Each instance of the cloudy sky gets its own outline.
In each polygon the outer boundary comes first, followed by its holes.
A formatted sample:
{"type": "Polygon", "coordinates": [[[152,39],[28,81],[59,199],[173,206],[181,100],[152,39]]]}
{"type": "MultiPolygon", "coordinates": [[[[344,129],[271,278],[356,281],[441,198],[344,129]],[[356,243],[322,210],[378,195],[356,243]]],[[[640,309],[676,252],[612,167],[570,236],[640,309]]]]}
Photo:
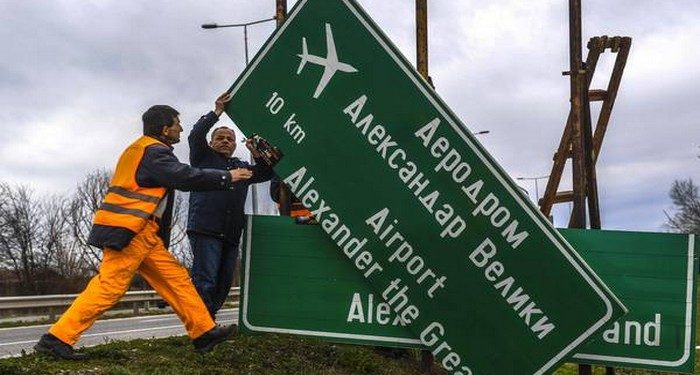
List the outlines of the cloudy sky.
{"type": "MultiPolygon", "coordinates": [[[[213,108],[213,99],[233,82],[245,66],[243,32],[239,29],[201,30],[200,23],[238,23],[273,17],[275,0],[209,0],[205,1],[125,0],[114,1],[52,0],[0,0],[0,182],[29,185],[39,194],[70,192],[86,173],[98,168],[112,168],[120,151],[141,133],[140,114],[152,104],[170,104],[180,110],[186,133],[199,116],[213,108]]],[[[564,0],[523,1],[519,0],[430,0],[429,9],[430,72],[439,94],[472,131],[489,130],[490,134],[478,136],[488,151],[514,178],[548,176],[568,111],[569,80],[560,74],[568,67],[568,2],[564,0]]],[[[603,228],[654,231],[663,230],[664,211],[672,208],[667,193],[674,179],[692,178],[700,183],[700,49],[695,46],[700,39],[700,1],[694,0],[584,0],[584,41],[595,35],[623,35],[633,37],[632,49],[598,165],[603,228]]],[[[415,60],[414,2],[410,0],[359,0],[362,5],[411,62],[415,60]]],[[[274,29],[274,22],[249,27],[251,57],[274,29]]],[[[604,57],[599,64],[599,77],[594,78],[594,88],[603,88],[614,60],[604,57]]],[[[570,206],[564,205],[555,210],[555,224],[563,227],[570,206]]],[[[175,149],[181,160],[187,160],[188,148],[184,142],[175,149]]],[[[535,199],[534,181],[520,181],[535,199]]],[[[561,191],[571,187],[568,172],[562,182],[561,191]]],[[[539,195],[544,191],[545,179],[539,181],[539,195]]],[[[227,117],[220,123],[232,126],[227,117]]]]}

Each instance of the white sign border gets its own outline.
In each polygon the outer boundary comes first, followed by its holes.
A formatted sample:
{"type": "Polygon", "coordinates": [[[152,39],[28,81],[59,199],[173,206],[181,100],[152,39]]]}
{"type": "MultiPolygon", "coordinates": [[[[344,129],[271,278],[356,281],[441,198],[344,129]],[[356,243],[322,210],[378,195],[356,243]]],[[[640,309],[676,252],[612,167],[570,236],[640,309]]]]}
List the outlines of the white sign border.
{"type": "Polygon", "coordinates": [[[677,367],[683,365],[687,361],[690,356],[691,350],[695,350],[694,345],[691,341],[692,334],[693,304],[694,300],[693,287],[695,282],[694,261],[694,251],[695,235],[688,235],[687,272],[686,303],[685,325],[684,350],[681,358],[674,361],[664,360],[658,360],[630,357],[624,357],[600,355],[596,354],[578,353],[572,357],[584,360],[606,361],[633,364],[637,364],[652,365],[662,367],[677,367]]]}
{"type": "MultiPolygon", "coordinates": [[[[562,236],[553,229],[541,212],[532,208],[529,204],[525,203],[521,196],[512,188],[515,184],[509,176],[498,166],[492,164],[466,134],[465,129],[456,123],[452,118],[457,118],[452,112],[436,100],[436,95],[431,95],[427,89],[428,85],[423,78],[406,67],[411,65],[406,62],[390,48],[387,42],[388,38],[373,28],[356,5],[347,0],[340,0],[350,10],[384,49],[424,95],[427,99],[450,124],[457,133],[481,160],[517,202],[558,248],[564,257],[570,262],[583,278],[595,291],[601,297],[606,309],[605,314],[595,323],[540,368],[533,375],[543,374],[591,336],[612,318],[612,302],[607,297],[603,289],[627,312],[627,308],[607,287],[602,281],[580,256],[571,247],[562,236]],[[596,284],[592,279],[598,280],[596,284]]],[[[246,70],[244,74],[231,89],[231,96],[236,93],[289,25],[309,0],[300,0],[293,9],[288,18],[281,27],[277,29],[272,37],[259,52],[246,70]]]]}
{"type": "MultiPolygon", "coordinates": [[[[686,363],[690,356],[691,350],[696,350],[691,342],[692,335],[693,305],[694,299],[693,286],[695,282],[694,262],[695,252],[694,254],[695,235],[688,235],[686,301],[684,348],[682,356],[677,360],[655,360],[633,357],[623,357],[581,353],[574,354],[573,358],[598,361],[613,362],[624,364],[633,364],[650,365],[672,369],[686,363]]],[[[410,339],[394,337],[352,334],[322,331],[300,330],[294,330],[275,327],[256,326],[249,322],[247,314],[248,310],[248,290],[250,283],[249,279],[252,254],[252,215],[247,217],[246,242],[245,282],[243,290],[243,305],[241,310],[242,322],[249,330],[261,332],[294,334],[321,337],[362,340],[413,345],[421,345],[421,341],[417,339],[410,339]]]]}
{"type": "Polygon", "coordinates": [[[245,272],[243,292],[243,305],[240,312],[241,320],[246,327],[252,331],[303,335],[321,337],[348,339],[404,344],[415,345],[421,345],[420,339],[412,339],[384,336],[353,334],[335,332],[289,329],[274,327],[257,326],[251,323],[248,319],[248,294],[250,283],[250,266],[252,255],[252,216],[248,214],[246,232],[246,253],[245,272]]]}

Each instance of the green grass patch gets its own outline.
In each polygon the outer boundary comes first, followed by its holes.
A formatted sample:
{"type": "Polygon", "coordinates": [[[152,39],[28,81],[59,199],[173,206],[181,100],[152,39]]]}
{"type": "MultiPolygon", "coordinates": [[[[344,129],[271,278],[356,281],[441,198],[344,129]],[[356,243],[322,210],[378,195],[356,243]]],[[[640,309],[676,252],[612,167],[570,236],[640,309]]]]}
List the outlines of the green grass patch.
{"type": "MultiPolygon", "coordinates": [[[[213,352],[203,355],[195,354],[188,337],[113,342],[82,350],[89,355],[89,359],[81,362],[62,361],[37,354],[0,360],[0,375],[42,375],[46,374],[77,375],[117,375],[138,374],[189,375],[244,374],[248,375],[265,374],[322,374],[341,375],[400,374],[405,375],[420,374],[420,351],[407,349],[401,356],[386,356],[373,347],[335,344],[296,336],[280,335],[258,335],[254,336],[239,336],[218,346],[213,352]]],[[[674,373],[622,368],[616,368],[616,375],[658,375],[674,373]]],[[[553,375],[578,375],[578,365],[566,364],[556,371],[553,375]]],[[[602,366],[594,366],[593,375],[604,375],[606,369],[602,366]]],[[[700,364],[696,355],[695,375],[700,375],[700,364]]],[[[435,374],[447,374],[435,363],[435,374]]],[[[696,324],[696,340],[700,338],[698,325],[696,324]]],[[[700,315],[696,309],[696,320],[700,315]]]]}
{"type": "MultiPolygon", "coordinates": [[[[239,336],[218,346],[213,352],[201,355],[194,352],[190,340],[186,337],[120,342],[114,342],[82,350],[89,355],[89,360],[77,362],[57,360],[40,354],[33,354],[15,358],[0,360],[0,375],[45,374],[82,375],[161,374],[165,375],[204,374],[317,374],[355,375],[360,374],[421,374],[419,350],[406,350],[404,355],[390,357],[371,347],[326,343],[318,340],[284,335],[261,335],[257,336],[239,336]]],[[[440,370],[435,374],[446,374],[440,370]]]]}
{"type": "MultiPolygon", "coordinates": [[[[0,360],[0,374],[5,375],[111,375],[144,374],[162,375],[219,374],[273,375],[278,374],[387,375],[422,375],[420,364],[420,351],[414,349],[389,353],[367,346],[335,344],[297,336],[270,335],[238,336],[220,345],[213,352],[202,355],[195,353],[189,339],[184,336],[149,340],[119,341],[81,350],[88,354],[88,360],[76,362],[59,360],[40,354],[25,355],[21,357],[0,360]]],[[[616,375],[658,375],[671,373],[617,368],[616,375]]],[[[577,365],[567,364],[556,371],[554,375],[578,375],[577,365]]],[[[593,375],[605,375],[605,367],[595,366],[593,375]]],[[[436,364],[434,374],[441,375],[448,374],[436,364]]]]}

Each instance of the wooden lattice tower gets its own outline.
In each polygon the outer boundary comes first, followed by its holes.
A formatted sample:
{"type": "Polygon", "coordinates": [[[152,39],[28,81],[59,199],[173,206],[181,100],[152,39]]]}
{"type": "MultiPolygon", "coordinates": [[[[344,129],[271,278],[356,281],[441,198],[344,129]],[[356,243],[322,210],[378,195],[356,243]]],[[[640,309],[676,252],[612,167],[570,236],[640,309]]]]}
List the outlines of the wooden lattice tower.
{"type": "MultiPolygon", "coordinates": [[[[598,206],[597,181],[595,170],[595,164],[600,153],[601,147],[609,122],[631,46],[631,38],[617,36],[613,37],[599,36],[590,39],[587,46],[589,51],[585,64],[585,84],[584,97],[582,101],[584,113],[582,120],[582,137],[590,139],[590,152],[583,152],[579,155],[574,154],[574,125],[570,111],[559,146],[553,158],[553,164],[549,179],[543,196],[539,202],[540,210],[546,217],[550,215],[553,204],[567,202],[573,202],[575,198],[574,190],[557,192],[567,160],[581,156],[586,164],[584,184],[580,186],[588,200],[589,219],[591,228],[600,228],[600,216],[598,206]],[[612,53],[617,54],[607,89],[590,89],[592,78],[600,57],[607,49],[612,53]],[[591,120],[589,102],[603,102],[592,135],[590,131],[591,120]]],[[[585,227],[585,223],[574,224],[575,219],[573,211],[569,223],[570,227],[585,227]]],[[[574,182],[574,189],[578,186],[574,182]]]]}

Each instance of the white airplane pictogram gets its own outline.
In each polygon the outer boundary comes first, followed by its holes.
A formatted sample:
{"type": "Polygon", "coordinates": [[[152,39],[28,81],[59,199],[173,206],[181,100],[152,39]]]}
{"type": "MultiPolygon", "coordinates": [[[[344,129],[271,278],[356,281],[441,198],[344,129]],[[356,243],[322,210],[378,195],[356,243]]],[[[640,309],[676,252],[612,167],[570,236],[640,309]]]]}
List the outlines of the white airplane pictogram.
{"type": "Polygon", "coordinates": [[[325,25],[326,34],[327,54],[326,58],[314,55],[308,53],[306,38],[302,37],[302,53],[297,55],[301,58],[299,66],[296,73],[299,75],[307,62],[323,66],[324,70],[318,85],[314,93],[313,98],[318,98],[337,71],[349,73],[357,72],[357,69],[350,65],[339,61],[332,32],[331,25],[327,23],[325,25]]]}

